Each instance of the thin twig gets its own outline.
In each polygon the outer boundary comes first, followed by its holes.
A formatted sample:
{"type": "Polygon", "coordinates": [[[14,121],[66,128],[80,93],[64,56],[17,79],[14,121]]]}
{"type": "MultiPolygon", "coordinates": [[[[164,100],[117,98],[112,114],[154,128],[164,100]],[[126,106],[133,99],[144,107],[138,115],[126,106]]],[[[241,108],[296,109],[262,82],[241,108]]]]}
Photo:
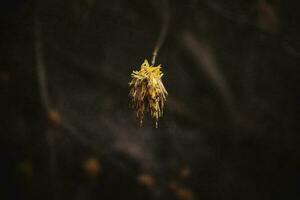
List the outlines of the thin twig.
{"type": "Polygon", "coordinates": [[[156,58],[160,49],[164,42],[168,31],[169,25],[169,4],[168,0],[166,0],[164,1],[165,7],[164,12],[161,13],[163,13],[162,20],[162,25],[161,30],[154,48],[152,55],[151,65],[154,66],[155,64],[156,58]]]}

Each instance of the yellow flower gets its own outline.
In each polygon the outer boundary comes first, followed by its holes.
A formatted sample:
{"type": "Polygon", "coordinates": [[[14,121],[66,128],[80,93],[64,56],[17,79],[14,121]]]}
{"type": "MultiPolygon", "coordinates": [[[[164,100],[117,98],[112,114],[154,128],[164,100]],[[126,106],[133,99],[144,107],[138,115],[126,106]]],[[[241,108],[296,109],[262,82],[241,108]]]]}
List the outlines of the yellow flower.
{"type": "Polygon", "coordinates": [[[145,111],[146,112],[150,112],[151,117],[156,119],[156,128],[159,117],[161,117],[163,113],[164,102],[166,101],[167,92],[161,80],[161,78],[163,75],[161,71],[161,65],[155,66],[150,66],[147,60],[145,60],[141,67],[140,71],[133,71],[131,75],[132,79],[129,85],[131,87],[129,95],[130,97],[132,107],[135,111],[137,117],[140,121],[141,126],[143,121],[145,111]]]}

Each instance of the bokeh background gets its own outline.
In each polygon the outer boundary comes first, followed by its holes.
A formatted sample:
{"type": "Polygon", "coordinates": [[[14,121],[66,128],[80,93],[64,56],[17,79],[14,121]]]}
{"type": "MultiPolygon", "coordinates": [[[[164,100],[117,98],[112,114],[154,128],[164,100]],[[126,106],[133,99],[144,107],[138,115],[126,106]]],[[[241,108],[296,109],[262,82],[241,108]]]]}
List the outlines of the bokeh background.
{"type": "Polygon", "coordinates": [[[0,199],[57,200],[63,199],[86,200],[100,199],[113,200],[123,199],[160,200],[236,199],[251,200],[300,199],[300,192],[299,105],[300,16],[297,1],[269,0],[236,0],[232,1],[218,0],[143,0],[122,1],[118,0],[2,0],[0,7],[0,92],[1,117],[0,122],[0,199]],[[139,68],[145,58],[150,59],[155,44],[163,26],[168,26],[168,32],[157,59],[157,64],[162,64],[164,74],[163,81],[169,93],[167,105],[157,130],[153,120],[146,116],[143,127],[139,128],[139,123],[129,106],[128,100],[130,73],[139,68]]]}

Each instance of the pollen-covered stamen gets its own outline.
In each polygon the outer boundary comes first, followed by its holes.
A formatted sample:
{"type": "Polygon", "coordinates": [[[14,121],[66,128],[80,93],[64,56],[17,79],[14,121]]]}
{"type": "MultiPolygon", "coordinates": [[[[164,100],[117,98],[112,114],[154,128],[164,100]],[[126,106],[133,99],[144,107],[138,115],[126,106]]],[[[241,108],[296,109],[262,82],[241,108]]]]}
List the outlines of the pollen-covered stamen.
{"type": "Polygon", "coordinates": [[[131,104],[132,108],[136,111],[136,115],[140,120],[141,124],[144,117],[145,110],[146,111],[150,112],[151,117],[155,119],[157,124],[158,119],[162,116],[163,112],[164,103],[166,100],[167,92],[160,78],[164,75],[160,72],[161,66],[150,66],[147,60],[145,60],[141,67],[140,71],[134,71],[131,75],[132,79],[129,84],[131,88],[129,95],[130,96],[131,104]]]}

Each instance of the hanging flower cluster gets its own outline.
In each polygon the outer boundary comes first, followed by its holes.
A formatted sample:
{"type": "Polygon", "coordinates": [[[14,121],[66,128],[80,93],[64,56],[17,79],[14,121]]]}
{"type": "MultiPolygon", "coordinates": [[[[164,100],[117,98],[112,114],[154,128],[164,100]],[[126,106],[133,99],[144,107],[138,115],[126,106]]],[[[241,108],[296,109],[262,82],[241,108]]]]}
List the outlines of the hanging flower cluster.
{"type": "Polygon", "coordinates": [[[133,109],[134,109],[136,113],[136,117],[140,120],[140,125],[142,125],[143,120],[145,112],[150,112],[151,117],[156,119],[156,128],[158,124],[158,119],[163,115],[163,111],[164,103],[166,100],[167,92],[162,82],[161,78],[163,75],[161,71],[161,65],[155,66],[151,66],[146,59],[141,66],[141,69],[138,71],[133,71],[131,75],[132,79],[129,85],[131,89],[129,95],[131,101],[131,105],[133,109]]]}

